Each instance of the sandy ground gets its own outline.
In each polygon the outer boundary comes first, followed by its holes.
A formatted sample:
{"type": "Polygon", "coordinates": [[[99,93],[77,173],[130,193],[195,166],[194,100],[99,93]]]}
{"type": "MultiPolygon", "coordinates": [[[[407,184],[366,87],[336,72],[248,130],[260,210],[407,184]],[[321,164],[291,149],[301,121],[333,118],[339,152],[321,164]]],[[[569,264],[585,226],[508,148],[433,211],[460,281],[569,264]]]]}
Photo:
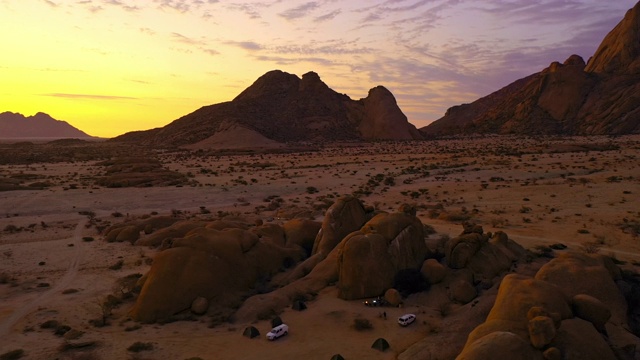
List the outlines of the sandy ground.
{"type": "MultiPolygon", "coordinates": [[[[364,307],[361,302],[339,300],[333,287],[325,288],[303,313],[287,309],[281,316],[290,327],[290,335],[272,343],[263,338],[270,326],[267,321],[254,324],[263,335],[251,340],[240,335],[248,324],[224,324],[210,329],[207,317],[191,321],[138,326],[126,318],[129,302],[114,311],[110,326],[96,328],[88,322],[101,316],[100,301],[117,290],[117,281],[127,275],[145,273],[156,250],[102,241],[96,225],[90,226],[88,211],[103,226],[154,212],[166,215],[176,212],[213,217],[220,211],[279,223],[285,215],[306,208],[320,221],[327,203],[339,195],[359,192],[364,203],[382,210],[395,210],[402,202],[417,204],[420,220],[435,227],[439,233],[455,237],[461,230],[459,220],[469,218],[490,231],[502,230],[527,248],[559,242],[578,250],[590,247],[622,260],[640,264],[640,243],[632,225],[640,222],[638,203],[640,191],[640,136],[619,138],[523,139],[497,137],[417,143],[377,143],[364,146],[336,145],[313,151],[284,154],[261,154],[198,156],[182,152],[158,155],[167,168],[189,175],[190,186],[110,189],[96,186],[94,180],[104,170],[93,162],[0,165],[0,177],[26,173],[39,175],[55,184],[46,190],[0,191],[0,276],[0,348],[0,353],[23,348],[26,359],[259,359],[328,359],[338,352],[348,359],[392,359],[424,336],[437,336],[441,316],[433,305],[409,298],[405,309],[386,308],[387,321],[379,317],[381,309],[364,307]],[[59,347],[66,340],[39,326],[47,320],[56,320],[84,333],[76,342],[98,341],[93,348],[63,352],[59,347]],[[417,323],[401,329],[394,320],[404,312],[418,313],[417,323]],[[359,332],[350,327],[357,316],[371,320],[373,330],[359,332]],[[392,348],[383,353],[369,348],[377,337],[386,337],[392,348]],[[281,196],[284,205],[274,212],[264,209],[268,196],[281,196]],[[153,350],[134,353],[126,349],[136,341],[153,343],[153,350]],[[124,265],[116,271],[108,268],[122,259],[124,265]]],[[[465,319],[453,314],[447,327],[465,319]]]]}

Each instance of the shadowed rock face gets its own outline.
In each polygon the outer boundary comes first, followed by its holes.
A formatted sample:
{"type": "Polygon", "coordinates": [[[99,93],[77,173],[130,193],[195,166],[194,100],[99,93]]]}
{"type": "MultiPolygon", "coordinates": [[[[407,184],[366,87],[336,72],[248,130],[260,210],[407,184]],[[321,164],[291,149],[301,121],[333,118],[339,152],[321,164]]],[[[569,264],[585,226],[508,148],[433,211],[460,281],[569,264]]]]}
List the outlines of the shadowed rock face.
{"type": "Polygon", "coordinates": [[[494,305],[485,321],[470,333],[465,347],[457,359],[509,358],[509,351],[517,344],[527,349],[528,358],[546,359],[550,352],[559,352],[567,359],[616,359],[614,349],[627,349],[630,343],[634,352],[637,338],[631,339],[626,331],[626,303],[613,281],[620,277],[620,270],[605,257],[568,252],[560,255],[540,268],[534,278],[513,274],[503,277],[494,305]],[[524,346],[529,341],[533,347],[524,346]],[[506,333],[510,336],[496,335],[506,333]]]}
{"type": "Polygon", "coordinates": [[[165,127],[148,131],[127,133],[114,139],[118,141],[128,141],[157,146],[180,146],[198,143],[233,125],[254,131],[269,139],[281,142],[312,141],[372,140],[405,140],[418,139],[422,137],[415,127],[408,122],[406,117],[397,105],[394,97],[388,90],[380,86],[371,90],[367,98],[356,101],[329,88],[315,72],[310,72],[299,78],[295,75],[275,70],[264,74],[232,101],[206,106],[173,122],[165,127]]]}
{"type": "Polygon", "coordinates": [[[572,134],[584,135],[640,133],[640,4],[639,2],[605,38],[597,51],[586,66],[581,57],[572,54],[563,64],[555,62],[540,72],[516,81],[502,89],[472,103],[450,108],[444,117],[419,130],[429,136],[439,136],[480,133],[536,135],[543,134],[572,134]]]}
{"type": "Polygon", "coordinates": [[[338,285],[340,298],[351,300],[381,295],[388,289],[393,287],[394,279],[400,270],[411,269],[416,270],[420,268],[427,254],[427,249],[425,244],[422,223],[415,216],[403,213],[383,213],[377,215],[364,225],[361,230],[351,233],[339,245],[338,265],[339,277],[338,285]]]}
{"type": "Polygon", "coordinates": [[[250,288],[258,282],[260,278],[276,273],[286,261],[299,261],[304,255],[304,251],[298,246],[285,247],[278,234],[285,234],[281,228],[279,232],[270,229],[258,230],[251,232],[240,228],[198,223],[185,236],[174,240],[170,248],[160,252],[156,257],[143,285],[139,296],[130,312],[131,317],[142,322],[151,322],[168,318],[177,313],[190,308],[194,300],[200,297],[209,300],[216,309],[237,306],[250,288]],[[219,226],[225,228],[218,231],[219,226]]]}

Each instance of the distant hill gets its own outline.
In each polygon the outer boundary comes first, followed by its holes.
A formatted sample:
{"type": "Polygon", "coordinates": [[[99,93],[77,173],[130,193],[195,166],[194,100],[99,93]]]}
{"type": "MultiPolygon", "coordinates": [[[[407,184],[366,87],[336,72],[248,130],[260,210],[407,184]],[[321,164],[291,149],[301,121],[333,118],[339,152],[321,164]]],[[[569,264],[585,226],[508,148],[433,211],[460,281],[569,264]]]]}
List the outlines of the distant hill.
{"type": "Polygon", "coordinates": [[[419,132],[407,119],[398,106],[392,92],[381,86],[371,89],[367,97],[359,100],[354,100],[329,88],[314,71],[300,77],[275,69],[263,75],[231,101],[203,107],[176,120],[164,127],[145,131],[132,132],[116,137],[112,141],[123,141],[155,146],[184,146],[192,148],[205,148],[214,146],[231,147],[271,147],[279,143],[313,141],[375,140],[406,140],[423,138],[419,132]],[[251,138],[250,144],[242,143],[251,138]]]}
{"type": "Polygon", "coordinates": [[[23,114],[8,112],[0,113],[0,138],[70,138],[92,138],[91,136],[76,128],[64,121],[56,120],[47,114],[40,112],[32,116],[25,117],[23,114]]]}
{"type": "Polygon", "coordinates": [[[580,56],[572,55],[563,63],[554,62],[540,72],[516,81],[500,90],[469,104],[451,107],[442,118],[419,130],[428,137],[482,133],[535,135],[542,134],[595,135],[608,134],[612,135],[640,133],[640,2],[627,12],[624,18],[605,38],[594,55],[586,65],[580,56]]]}

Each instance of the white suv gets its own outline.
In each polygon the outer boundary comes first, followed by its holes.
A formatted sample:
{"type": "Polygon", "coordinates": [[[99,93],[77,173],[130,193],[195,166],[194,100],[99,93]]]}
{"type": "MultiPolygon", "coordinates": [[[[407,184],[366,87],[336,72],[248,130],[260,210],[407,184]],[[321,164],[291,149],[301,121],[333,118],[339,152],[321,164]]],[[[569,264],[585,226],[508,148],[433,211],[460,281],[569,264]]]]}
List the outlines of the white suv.
{"type": "Polygon", "coordinates": [[[414,322],[416,319],[416,315],[414,314],[406,314],[398,318],[398,321],[399,325],[403,326],[407,326],[414,322]]]}
{"type": "Polygon", "coordinates": [[[268,332],[266,336],[268,340],[274,340],[280,337],[288,334],[288,327],[285,323],[275,327],[269,332],[268,332]]]}

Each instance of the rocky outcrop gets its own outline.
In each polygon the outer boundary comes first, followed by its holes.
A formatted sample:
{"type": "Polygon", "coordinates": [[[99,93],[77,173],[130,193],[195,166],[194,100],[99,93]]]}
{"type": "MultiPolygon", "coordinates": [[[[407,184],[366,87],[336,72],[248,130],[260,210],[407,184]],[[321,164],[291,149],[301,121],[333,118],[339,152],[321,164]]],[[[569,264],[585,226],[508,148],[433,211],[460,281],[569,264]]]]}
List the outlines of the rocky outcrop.
{"type": "MultiPolygon", "coordinates": [[[[202,298],[208,301],[211,306],[218,308],[230,308],[238,306],[242,298],[259,280],[274,274],[288,262],[298,261],[305,255],[301,247],[284,247],[281,239],[272,239],[268,235],[274,231],[264,231],[261,236],[241,228],[212,229],[197,221],[194,227],[183,237],[174,239],[169,248],[157,254],[150,270],[146,276],[139,296],[130,312],[131,318],[143,322],[152,322],[169,318],[176,313],[193,308],[195,299],[202,298]]],[[[197,311],[203,311],[201,305],[197,311]]]]}
{"type": "Polygon", "coordinates": [[[425,244],[422,223],[414,216],[403,213],[383,213],[377,215],[364,225],[361,230],[349,234],[338,246],[338,269],[339,277],[337,286],[341,298],[349,300],[382,295],[388,289],[394,287],[394,279],[400,270],[409,269],[419,270],[427,254],[427,249],[425,244]]]}
{"type": "Polygon", "coordinates": [[[125,134],[114,139],[114,141],[134,142],[154,146],[183,146],[195,148],[205,148],[209,146],[225,146],[229,148],[248,147],[274,147],[279,143],[307,141],[380,140],[402,140],[421,139],[422,136],[401,111],[391,93],[381,86],[372,89],[366,99],[354,100],[329,88],[314,71],[300,77],[277,70],[264,74],[232,101],[206,106],[180,118],[162,128],[125,134]],[[228,144],[228,140],[216,135],[228,131],[240,132],[258,140],[258,144],[228,144]]]}
{"type": "MultiPolygon", "coordinates": [[[[318,262],[311,268],[307,259],[290,272],[296,276],[290,276],[280,283],[281,287],[267,294],[255,295],[246,300],[235,315],[235,319],[242,321],[252,321],[274,315],[290,304],[294,299],[312,296],[330,284],[336,283],[342,298],[360,298],[369,294],[382,295],[393,286],[393,278],[398,270],[412,268],[418,271],[423,263],[427,250],[424,240],[423,225],[415,216],[402,212],[389,214],[383,213],[376,216],[358,230],[347,235],[324,256],[318,256],[332,247],[323,245],[323,230],[332,230],[331,239],[338,239],[347,226],[353,226],[352,220],[366,217],[360,201],[351,197],[344,197],[328,209],[322,229],[316,239],[318,246],[314,248],[315,253],[311,258],[318,262]],[[381,272],[373,268],[376,262],[385,262],[387,272],[381,272]],[[304,266],[305,273],[300,269],[304,266]],[[365,273],[371,270],[373,274],[365,273]]],[[[334,240],[325,240],[332,244],[334,240]]]]}
{"type": "Polygon", "coordinates": [[[421,139],[422,137],[418,130],[411,126],[399,126],[399,124],[407,124],[407,118],[403,113],[398,106],[395,98],[391,92],[382,86],[378,86],[369,90],[368,96],[361,100],[364,105],[364,110],[363,119],[357,127],[364,140],[386,139],[391,140],[421,139]]]}
{"type": "Polygon", "coordinates": [[[465,346],[458,359],[486,359],[488,347],[500,351],[514,346],[515,335],[536,351],[527,350],[534,358],[595,359],[616,359],[615,349],[635,349],[638,338],[632,339],[620,329],[626,326],[626,302],[615,286],[614,279],[620,276],[618,269],[601,256],[572,253],[563,253],[540,268],[534,278],[512,274],[505,276],[501,283],[496,300],[485,321],[471,332],[465,346]],[[504,333],[512,334],[508,336],[495,336],[504,333]]]}
{"type": "Polygon", "coordinates": [[[583,135],[640,133],[640,41],[640,3],[634,6],[617,26],[606,37],[595,54],[586,65],[580,56],[572,55],[562,64],[555,62],[540,72],[519,80],[496,92],[471,103],[450,108],[445,116],[420,130],[428,136],[441,136],[480,133],[535,135],[544,134],[556,134],[583,135]]]}

